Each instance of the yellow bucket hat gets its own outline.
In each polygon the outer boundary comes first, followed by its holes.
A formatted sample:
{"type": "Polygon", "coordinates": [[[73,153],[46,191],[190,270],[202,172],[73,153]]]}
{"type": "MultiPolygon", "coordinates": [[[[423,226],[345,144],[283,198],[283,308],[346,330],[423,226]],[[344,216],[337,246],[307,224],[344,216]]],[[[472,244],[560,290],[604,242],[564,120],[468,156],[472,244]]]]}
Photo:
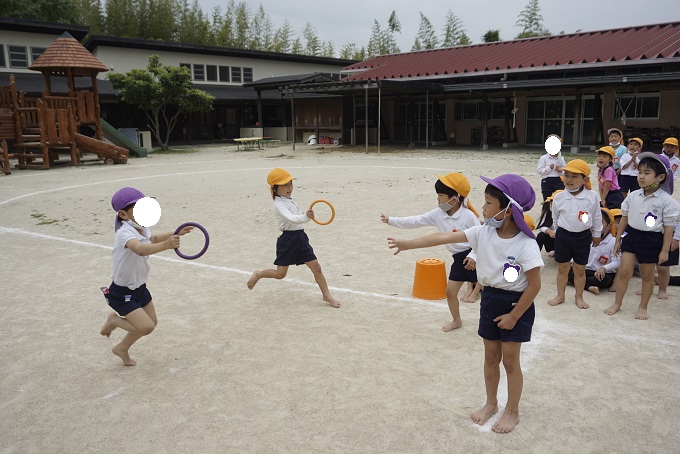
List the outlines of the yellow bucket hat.
{"type": "Polygon", "coordinates": [[[612,213],[612,211],[605,207],[601,207],[601,212],[605,214],[609,220],[610,226],[610,227],[609,231],[612,236],[616,236],[616,228],[614,222],[614,216],[612,213]]]}
{"type": "Polygon", "coordinates": [[[585,176],[585,187],[588,189],[592,189],[589,176],[591,171],[589,164],[584,161],[580,159],[576,159],[569,161],[563,171],[569,171],[575,173],[579,173],[585,176]]]}
{"type": "Polygon", "coordinates": [[[614,158],[616,153],[614,149],[610,146],[604,146],[595,151],[599,152],[597,153],[602,152],[608,154],[613,158],[614,158]]]}
{"type": "Polygon", "coordinates": [[[535,223],[532,217],[525,213],[524,215],[524,219],[526,223],[530,230],[535,230],[535,223]]]}
{"type": "Polygon", "coordinates": [[[446,186],[452,189],[464,198],[463,202],[461,204],[472,211],[477,217],[480,217],[478,213],[467,199],[471,188],[469,181],[463,174],[457,172],[453,172],[445,175],[436,174],[439,180],[446,186]]]}
{"type": "Polygon", "coordinates": [[[643,147],[643,143],[642,139],[638,138],[630,138],[628,142],[629,144],[634,141],[639,143],[641,149],[643,147]]]}
{"type": "Polygon", "coordinates": [[[555,196],[559,193],[563,192],[564,191],[560,189],[553,192],[551,196],[547,197],[545,201],[547,201],[549,202],[554,200],[555,196]]]}
{"type": "Polygon", "coordinates": [[[615,208],[609,210],[613,217],[620,216],[622,216],[622,212],[621,209],[617,208],[615,208]]]}
{"type": "Polygon", "coordinates": [[[678,139],[674,137],[670,137],[666,139],[665,139],[663,143],[665,145],[667,144],[676,146],[677,148],[678,144],[678,139]]]}
{"type": "Polygon", "coordinates": [[[273,198],[275,193],[273,187],[277,185],[283,185],[288,183],[294,179],[290,173],[284,169],[280,168],[275,168],[268,174],[267,181],[270,187],[270,191],[273,198]]]}

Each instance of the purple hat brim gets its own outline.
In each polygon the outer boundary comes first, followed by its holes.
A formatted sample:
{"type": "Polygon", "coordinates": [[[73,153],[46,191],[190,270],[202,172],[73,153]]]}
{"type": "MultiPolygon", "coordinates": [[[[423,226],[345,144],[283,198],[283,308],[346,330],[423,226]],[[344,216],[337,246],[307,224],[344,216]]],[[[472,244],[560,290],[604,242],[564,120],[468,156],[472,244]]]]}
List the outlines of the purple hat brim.
{"type": "MultiPolygon", "coordinates": [[[[532,239],[536,239],[536,238],[533,232],[526,223],[524,219],[524,213],[522,207],[511,203],[512,211],[512,216],[513,220],[520,230],[527,236],[532,239]]],[[[507,190],[503,188],[499,187],[499,183],[495,179],[487,178],[489,177],[480,176],[481,179],[487,183],[497,188],[507,196],[509,196],[506,192],[507,190]]]]}
{"type": "Polygon", "coordinates": [[[669,194],[672,195],[674,190],[673,171],[669,168],[670,162],[667,164],[661,159],[661,155],[657,154],[653,152],[643,152],[638,155],[638,159],[641,160],[645,158],[650,158],[656,160],[662,164],[666,170],[666,177],[660,187],[669,194]]]}

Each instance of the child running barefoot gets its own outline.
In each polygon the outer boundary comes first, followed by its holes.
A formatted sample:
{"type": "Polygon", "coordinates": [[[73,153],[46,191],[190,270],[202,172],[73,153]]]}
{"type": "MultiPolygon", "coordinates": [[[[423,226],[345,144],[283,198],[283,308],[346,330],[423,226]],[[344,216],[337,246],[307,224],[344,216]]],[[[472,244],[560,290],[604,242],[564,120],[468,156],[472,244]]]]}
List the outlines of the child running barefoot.
{"type": "Polygon", "coordinates": [[[137,363],[129,357],[129,349],[136,341],[152,332],[158,323],[151,295],[146,286],[150,269],[148,256],[165,250],[178,248],[180,244],[180,236],[190,232],[194,227],[186,227],[176,235],[171,232],[152,235],[149,229],[138,224],[135,220],[134,205],[145,196],[142,192],[134,188],[126,187],[116,192],[112,198],[112,206],[116,212],[114,245],[112,282],[105,296],[110,307],[118,313],[110,313],[100,331],[101,335],[109,337],[114,329],[121,328],[128,332],[120,343],[113,347],[112,352],[121,359],[126,366],[133,366],[137,363]]]}
{"type": "Polygon", "coordinates": [[[569,271],[573,267],[575,294],[575,303],[581,310],[590,307],[583,299],[586,278],[585,269],[589,256],[591,241],[596,247],[599,243],[602,226],[600,207],[596,193],[590,189],[589,175],[590,167],[584,160],[576,159],[569,162],[565,168],[565,175],[564,179],[566,190],[556,195],[553,201],[553,216],[556,227],[555,246],[555,260],[558,264],[557,285],[557,295],[547,303],[554,306],[564,303],[569,271]],[[569,262],[573,259],[573,265],[569,262]]]}
{"type": "Polygon", "coordinates": [[[274,203],[275,211],[279,227],[282,233],[277,240],[276,252],[277,256],[274,262],[276,269],[267,269],[254,271],[247,283],[247,287],[252,290],[261,278],[269,278],[282,279],[286,276],[289,266],[305,264],[310,268],[326,302],[336,309],[342,305],[332,297],[328,285],[302,225],[314,218],[313,209],[303,213],[291,197],[293,190],[293,178],[289,172],[280,168],[275,168],[269,173],[267,180],[274,203]]]}
{"type": "Polygon", "coordinates": [[[623,214],[617,234],[615,252],[622,251],[620,268],[616,284],[616,295],[614,304],[604,311],[607,315],[613,315],[621,309],[623,299],[633,272],[636,260],[639,264],[642,286],[640,304],[635,319],[648,320],[647,308],[654,287],[654,269],[656,264],[663,264],[668,261],[675,221],[679,213],[677,205],[671,195],[673,191],[673,180],[669,176],[670,163],[666,157],[649,152],[639,154],[640,159],[638,181],[641,189],[632,192],[624,201],[621,209],[623,214]]]}
{"type": "Polygon", "coordinates": [[[485,190],[485,203],[483,209],[484,225],[471,227],[462,232],[437,233],[411,240],[388,239],[389,248],[396,249],[395,255],[401,251],[444,244],[468,242],[477,256],[477,274],[480,282],[483,286],[478,334],[483,338],[485,355],[484,374],[486,393],[486,404],[470,417],[477,425],[484,425],[498,410],[497,392],[500,379],[500,362],[504,365],[507,377],[508,399],[504,413],[492,427],[493,432],[510,433],[519,422],[519,406],[523,385],[523,375],[520,362],[521,343],[530,341],[535,312],[533,301],[541,287],[540,269],[544,266],[535,238],[524,219],[523,213],[531,209],[535,201],[535,192],[527,181],[516,175],[506,174],[493,179],[481,177],[488,184],[485,190]]]}
{"type": "MultiPolygon", "coordinates": [[[[462,231],[470,227],[480,224],[477,212],[466,199],[470,191],[470,184],[466,177],[460,173],[450,173],[446,175],[437,175],[438,179],[434,185],[437,195],[438,207],[422,215],[403,217],[386,216],[381,213],[381,221],[397,228],[415,228],[425,226],[433,226],[438,228],[440,232],[451,232],[462,231]]],[[[458,294],[464,282],[472,282],[478,289],[465,295],[463,302],[474,302],[479,294],[479,285],[477,281],[476,271],[466,269],[466,265],[470,260],[467,255],[471,252],[469,244],[465,243],[445,245],[453,257],[446,291],[447,301],[453,320],[441,328],[445,333],[461,327],[462,323],[459,306],[458,294]]]]}

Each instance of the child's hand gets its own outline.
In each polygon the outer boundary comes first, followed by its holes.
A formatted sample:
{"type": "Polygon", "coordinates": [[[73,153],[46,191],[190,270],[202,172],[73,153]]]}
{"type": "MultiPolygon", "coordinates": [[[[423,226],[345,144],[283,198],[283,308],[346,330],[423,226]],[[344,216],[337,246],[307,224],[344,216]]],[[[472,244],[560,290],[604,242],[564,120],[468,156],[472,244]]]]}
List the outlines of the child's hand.
{"type": "Polygon", "coordinates": [[[476,262],[472,259],[468,257],[467,257],[463,260],[464,266],[464,268],[467,270],[475,270],[476,268],[476,262]]]}
{"type": "Polygon", "coordinates": [[[600,267],[595,273],[594,276],[600,281],[602,281],[604,279],[606,272],[605,268],[604,267],[600,267]]]}
{"type": "Polygon", "coordinates": [[[550,169],[554,169],[555,168],[555,164],[551,164],[550,167],[550,169]]]}
{"type": "Polygon", "coordinates": [[[310,209],[310,210],[307,211],[306,214],[309,219],[314,219],[314,211],[310,209]]]}
{"type": "Polygon", "coordinates": [[[592,241],[593,246],[597,246],[599,245],[601,241],[601,237],[594,237],[593,236],[592,241]]]}
{"type": "Polygon", "coordinates": [[[620,240],[618,237],[615,242],[614,251],[614,255],[619,255],[620,249],[620,240]]]}
{"type": "Polygon", "coordinates": [[[393,255],[397,255],[399,252],[404,251],[410,249],[407,245],[407,240],[400,240],[392,238],[387,238],[389,247],[391,249],[396,249],[396,250],[393,255]]]}
{"type": "Polygon", "coordinates": [[[554,230],[550,229],[546,229],[545,233],[547,233],[550,237],[554,239],[556,234],[554,230]]]}
{"type": "Polygon", "coordinates": [[[181,236],[182,236],[192,231],[195,228],[192,226],[187,226],[180,230],[181,231],[177,234],[181,236]]]}
{"type": "Polygon", "coordinates": [[[673,239],[671,243],[670,250],[673,251],[677,250],[680,245],[680,241],[678,240],[673,239]]]}
{"type": "Polygon", "coordinates": [[[515,317],[510,314],[504,314],[494,319],[494,320],[499,328],[507,330],[511,330],[515,327],[517,320],[515,317]]]}
{"type": "Polygon", "coordinates": [[[180,236],[178,235],[172,235],[165,241],[166,249],[175,249],[179,248],[180,244],[180,236]]]}
{"type": "Polygon", "coordinates": [[[658,265],[659,263],[659,265],[668,261],[668,259],[669,253],[667,252],[661,251],[659,255],[658,265]]]}
{"type": "Polygon", "coordinates": [[[388,224],[389,221],[389,217],[381,213],[380,216],[382,222],[388,224]]]}

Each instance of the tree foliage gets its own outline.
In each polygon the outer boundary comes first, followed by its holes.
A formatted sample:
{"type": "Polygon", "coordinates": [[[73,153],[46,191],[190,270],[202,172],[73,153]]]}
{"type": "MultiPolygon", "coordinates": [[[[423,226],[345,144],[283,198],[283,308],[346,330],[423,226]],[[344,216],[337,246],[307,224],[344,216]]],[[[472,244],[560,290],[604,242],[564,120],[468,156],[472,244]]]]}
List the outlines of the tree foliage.
{"type": "Polygon", "coordinates": [[[481,38],[482,42],[486,43],[495,42],[501,41],[500,33],[500,29],[489,29],[481,38]]]}
{"type": "Polygon", "coordinates": [[[122,100],[130,104],[136,104],[143,110],[148,120],[148,126],[155,136],[162,149],[167,150],[170,135],[175,126],[180,115],[184,113],[208,111],[212,110],[213,96],[201,90],[192,88],[191,75],[188,68],[162,65],[158,55],[151,55],[146,70],[140,69],[133,69],[126,73],[110,73],[108,77],[115,88],[121,91],[122,100]],[[161,132],[165,132],[164,138],[161,132]]]}
{"type": "Polygon", "coordinates": [[[429,19],[420,11],[420,21],[419,30],[412,50],[426,50],[438,48],[438,42],[435,30],[429,19]]]}
{"type": "Polygon", "coordinates": [[[515,37],[517,39],[550,35],[550,31],[545,28],[542,23],[543,18],[540,12],[539,0],[530,0],[530,1],[521,12],[516,23],[516,27],[521,27],[522,31],[515,37]]]}
{"type": "Polygon", "coordinates": [[[470,38],[466,35],[462,20],[454,13],[449,9],[447,13],[443,33],[443,40],[441,46],[444,47],[451,47],[461,45],[466,45],[471,43],[470,38]]]}

